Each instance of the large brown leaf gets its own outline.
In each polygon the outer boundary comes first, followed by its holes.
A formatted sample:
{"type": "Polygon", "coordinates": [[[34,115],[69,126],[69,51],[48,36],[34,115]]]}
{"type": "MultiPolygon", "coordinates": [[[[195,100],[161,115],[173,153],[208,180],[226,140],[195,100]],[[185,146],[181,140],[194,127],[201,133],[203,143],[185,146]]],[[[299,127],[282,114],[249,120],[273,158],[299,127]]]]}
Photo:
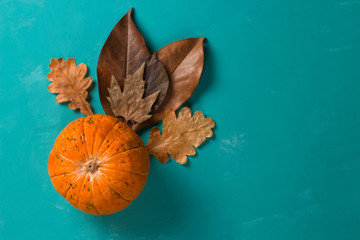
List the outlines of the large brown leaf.
{"type": "Polygon", "coordinates": [[[150,58],[150,56],[145,59],[146,64],[145,67],[144,77],[146,86],[145,89],[144,97],[146,97],[160,90],[160,93],[152,108],[152,112],[156,112],[156,110],[160,107],[164,100],[168,89],[169,83],[169,77],[164,66],[158,59],[156,55],[156,53],[154,53],[150,58]]]}
{"type": "Polygon", "coordinates": [[[156,127],[152,128],[149,137],[149,141],[146,146],[150,154],[156,157],[160,162],[165,163],[170,159],[168,154],[175,159],[178,163],[183,164],[187,162],[187,155],[191,156],[196,154],[194,147],[198,147],[202,143],[209,137],[213,135],[212,129],[215,125],[214,121],[209,118],[205,118],[201,111],[196,111],[191,118],[191,112],[189,108],[185,107],[180,110],[177,119],[174,111],[168,111],[164,114],[163,123],[163,135],[160,134],[160,130],[156,127]]]}
{"type": "Polygon", "coordinates": [[[111,85],[109,89],[110,97],[108,97],[112,110],[116,117],[120,117],[124,118],[124,122],[132,126],[132,122],[140,123],[143,122],[152,116],[148,114],[151,112],[151,108],[158,96],[160,92],[160,90],[144,98],[142,98],[144,94],[145,85],[145,81],[143,79],[145,64],[144,62],[141,67],[133,74],[129,75],[124,82],[124,89],[125,90],[121,91],[120,87],[114,76],[112,78],[111,85]]]}
{"type": "Polygon", "coordinates": [[[69,108],[73,110],[79,108],[81,112],[85,115],[93,115],[90,105],[86,100],[88,94],[87,90],[92,82],[92,78],[88,77],[84,78],[87,72],[87,67],[83,62],[77,66],[74,58],[70,58],[65,61],[61,58],[58,59],[52,58],[49,65],[51,72],[47,74],[48,80],[52,82],[48,87],[48,90],[52,93],[58,93],[56,100],[58,103],[70,101],[69,108]]]}
{"type": "Polygon", "coordinates": [[[107,98],[109,96],[108,89],[110,86],[112,74],[116,78],[121,88],[124,86],[124,79],[134,72],[139,63],[143,61],[143,59],[150,55],[143,37],[137,29],[131,18],[132,9],[130,9],[128,13],[118,22],[110,34],[103,47],[98,60],[97,73],[99,85],[99,93],[102,106],[106,114],[114,116],[114,114],[111,109],[110,104],[107,98]]]}
{"type": "Polygon", "coordinates": [[[165,111],[174,111],[189,98],[197,87],[202,72],[204,61],[203,43],[204,37],[192,38],[180,40],[172,43],[164,47],[157,52],[157,57],[165,67],[170,77],[170,82],[167,94],[162,105],[158,109],[151,118],[143,123],[138,125],[135,130],[139,129],[154,123],[162,119],[165,111]]]}

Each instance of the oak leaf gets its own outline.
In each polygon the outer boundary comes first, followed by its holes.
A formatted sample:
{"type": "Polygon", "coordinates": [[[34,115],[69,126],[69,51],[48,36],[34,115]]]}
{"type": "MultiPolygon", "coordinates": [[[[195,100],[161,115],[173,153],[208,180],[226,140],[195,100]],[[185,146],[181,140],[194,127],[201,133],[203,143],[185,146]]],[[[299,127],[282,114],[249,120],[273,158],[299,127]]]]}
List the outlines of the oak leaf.
{"type": "Polygon", "coordinates": [[[52,93],[58,93],[55,101],[59,103],[64,102],[70,102],[69,108],[73,110],[76,109],[80,109],[81,113],[87,116],[93,114],[90,104],[88,103],[86,99],[88,95],[87,88],[89,88],[92,82],[92,77],[85,77],[87,71],[87,67],[83,62],[76,67],[76,62],[74,58],[69,58],[65,61],[61,58],[57,59],[52,57],[50,65],[51,72],[47,74],[48,80],[52,82],[48,87],[48,90],[52,93]]]}
{"type": "Polygon", "coordinates": [[[197,147],[207,139],[213,135],[212,129],[215,125],[214,121],[209,118],[205,118],[202,112],[198,111],[192,116],[189,108],[185,107],[180,110],[177,118],[174,111],[166,111],[163,120],[163,133],[161,136],[160,131],[157,127],[153,127],[149,136],[149,141],[146,146],[150,154],[157,158],[160,162],[165,163],[170,159],[169,155],[175,159],[178,163],[183,164],[187,162],[187,155],[192,156],[196,154],[194,147],[197,147]]]}
{"type": "Polygon", "coordinates": [[[145,82],[143,79],[145,64],[144,62],[139,69],[133,74],[126,78],[125,78],[123,91],[122,92],[118,82],[114,76],[112,76],[110,89],[108,89],[109,93],[108,101],[110,102],[111,108],[113,113],[118,117],[123,117],[126,123],[130,125],[130,121],[135,121],[133,122],[139,123],[143,122],[151,117],[149,114],[152,106],[156,100],[160,92],[160,90],[144,98],[143,97],[145,86],[145,82]]]}

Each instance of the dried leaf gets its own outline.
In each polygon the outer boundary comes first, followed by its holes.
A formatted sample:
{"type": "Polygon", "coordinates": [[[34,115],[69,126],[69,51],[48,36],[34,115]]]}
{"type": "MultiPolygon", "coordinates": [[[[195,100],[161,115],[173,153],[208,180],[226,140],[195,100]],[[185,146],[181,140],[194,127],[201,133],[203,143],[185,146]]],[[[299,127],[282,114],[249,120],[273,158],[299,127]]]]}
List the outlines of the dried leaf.
{"type": "Polygon", "coordinates": [[[87,66],[82,63],[77,66],[74,58],[70,58],[65,61],[61,58],[58,59],[52,58],[49,65],[51,72],[47,74],[48,80],[53,82],[48,86],[48,90],[52,93],[58,93],[56,100],[58,103],[70,101],[69,108],[73,110],[79,108],[82,113],[87,116],[93,114],[90,104],[86,100],[88,93],[85,89],[89,88],[92,82],[92,78],[88,77],[84,78],[87,72],[87,66]]]}
{"type": "Polygon", "coordinates": [[[123,117],[126,123],[129,123],[129,121],[133,121],[137,123],[143,122],[151,117],[150,112],[153,104],[159,95],[160,91],[158,91],[148,96],[143,99],[142,97],[144,93],[145,83],[143,79],[145,64],[144,62],[141,67],[133,74],[126,78],[124,82],[124,89],[122,92],[117,81],[114,76],[112,76],[111,85],[109,89],[110,98],[108,97],[111,107],[113,113],[118,117],[123,117]]]}
{"type": "Polygon", "coordinates": [[[162,119],[166,110],[174,111],[189,98],[197,87],[202,72],[204,61],[203,43],[204,37],[194,38],[180,40],[172,43],[159,50],[157,53],[157,57],[165,67],[170,77],[170,81],[168,91],[163,103],[148,121],[138,125],[135,130],[137,130],[154,123],[162,119]]]}
{"type": "Polygon", "coordinates": [[[187,155],[193,156],[197,153],[194,147],[198,147],[202,143],[209,137],[213,135],[212,129],[215,125],[214,121],[209,118],[205,118],[202,112],[198,111],[194,113],[193,117],[191,117],[191,112],[189,108],[185,107],[180,110],[177,119],[174,111],[168,111],[164,114],[163,123],[163,134],[160,136],[160,131],[157,127],[153,127],[150,133],[148,145],[146,145],[151,155],[155,156],[160,162],[165,163],[169,160],[168,154],[175,159],[178,163],[183,164],[187,162],[187,155]]]}
{"type": "Polygon", "coordinates": [[[145,67],[144,77],[145,81],[145,92],[144,97],[146,97],[160,90],[160,92],[159,96],[152,107],[152,112],[156,112],[156,110],[160,107],[164,100],[168,89],[169,83],[169,77],[164,66],[157,58],[156,53],[155,52],[150,58],[150,56],[145,59],[146,64],[145,67]]]}
{"type": "Polygon", "coordinates": [[[101,51],[98,62],[97,71],[99,86],[99,93],[102,106],[106,114],[114,116],[114,114],[111,109],[110,104],[107,97],[112,75],[117,79],[121,89],[124,85],[124,79],[134,72],[139,63],[143,61],[144,58],[150,56],[150,55],[143,37],[137,29],[131,18],[132,9],[130,9],[128,13],[118,22],[110,34],[101,51]]]}

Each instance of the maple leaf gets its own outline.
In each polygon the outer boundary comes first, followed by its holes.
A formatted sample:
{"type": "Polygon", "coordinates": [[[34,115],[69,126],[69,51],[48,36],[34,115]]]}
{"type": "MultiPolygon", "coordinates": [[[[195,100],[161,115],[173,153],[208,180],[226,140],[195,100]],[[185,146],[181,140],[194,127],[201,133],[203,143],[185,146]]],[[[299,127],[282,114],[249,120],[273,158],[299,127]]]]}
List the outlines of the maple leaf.
{"type": "Polygon", "coordinates": [[[156,100],[160,92],[160,90],[144,98],[142,98],[144,94],[145,86],[145,82],[143,79],[145,64],[144,62],[139,69],[133,74],[128,76],[124,81],[124,88],[122,92],[118,82],[114,76],[112,76],[110,87],[108,90],[109,92],[109,97],[107,97],[108,101],[110,102],[111,108],[115,116],[124,118],[126,123],[133,121],[137,123],[141,123],[152,117],[149,114],[151,111],[152,106],[156,100]]]}
{"type": "Polygon", "coordinates": [[[47,74],[48,80],[52,82],[48,87],[48,90],[52,93],[58,93],[56,100],[58,103],[70,101],[69,108],[73,110],[76,109],[80,109],[81,113],[87,116],[93,114],[90,104],[86,100],[88,93],[86,89],[89,88],[92,82],[92,78],[88,77],[84,78],[86,74],[87,70],[87,66],[82,63],[76,66],[76,62],[74,58],[69,58],[65,61],[61,58],[57,59],[52,57],[50,65],[51,72],[47,74]]]}
{"type": "Polygon", "coordinates": [[[194,147],[197,147],[207,139],[213,135],[212,129],[215,125],[214,121],[210,118],[205,118],[202,112],[197,110],[191,118],[191,112],[189,108],[185,107],[180,110],[177,119],[174,111],[166,111],[163,120],[163,133],[161,136],[160,131],[157,127],[153,127],[149,136],[149,141],[146,146],[150,154],[157,158],[160,162],[165,163],[170,159],[169,155],[175,159],[178,163],[183,164],[187,162],[187,155],[192,156],[196,154],[194,147]]]}

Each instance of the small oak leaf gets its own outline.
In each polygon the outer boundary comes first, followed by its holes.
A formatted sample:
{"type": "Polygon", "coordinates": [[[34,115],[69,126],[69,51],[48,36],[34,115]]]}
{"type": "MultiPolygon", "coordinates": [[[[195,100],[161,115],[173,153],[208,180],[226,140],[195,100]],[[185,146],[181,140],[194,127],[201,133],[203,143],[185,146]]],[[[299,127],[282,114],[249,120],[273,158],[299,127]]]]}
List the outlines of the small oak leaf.
{"type": "Polygon", "coordinates": [[[87,72],[87,66],[82,63],[77,66],[74,58],[70,58],[64,61],[62,58],[57,59],[52,57],[50,65],[51,72],[47,74],[48,80],[52,82],[48,87],[48,90],[52,93],[58,93],[55,101],[59,103],[64,102],[70,102],[69,108],[73,110],[79,108],[82,113],[87,116],[93,114],[90,104],[86,100],[88,94],[87,90],[90,86],[92,82],[92,78],[88,77],[84,78],[87,72]]]}
{"type": "Polygon", "coordinates": [[[144,98],[143,98],[145,87],[145,82],[143,79],[145,64],[144,62],[139,69],[133,74],[128,76],[124,81],[124,88],[122,92],[117,80],[112,76],[110,87],[108,90],[109,92],[109,97],[107,97],[110,103],[113,112],[115,116],[124,118],[126,123],[133,121],[137,123],[141,123],[145,121],[151,117],[149,114],[151,111],[152,106],[156,100],[160,92],[160,90],[144,98]]]}
{"type": "Polygon", "coordinates": [[[169,111],[165,112],[163,120],[163,133],[161,136],[160,131],[157,127],[153,127],[149,136],[149,141],[146,146],[150,154],[157,158],[160,162],[165,163],[170,159],[169,155],[175,159],[178,163],[183,164],[187,162],[187,155],[192,156],[196,154],[194,147],[197,147],[207,139],[213,135],[212,129],[215,125],[214,121],[210,118],[205,118],[202,112],[197,110],[191,118],[191,112],[189,108],[185,107],[180,110],[177,119],[174,111],[169,111]]]}

